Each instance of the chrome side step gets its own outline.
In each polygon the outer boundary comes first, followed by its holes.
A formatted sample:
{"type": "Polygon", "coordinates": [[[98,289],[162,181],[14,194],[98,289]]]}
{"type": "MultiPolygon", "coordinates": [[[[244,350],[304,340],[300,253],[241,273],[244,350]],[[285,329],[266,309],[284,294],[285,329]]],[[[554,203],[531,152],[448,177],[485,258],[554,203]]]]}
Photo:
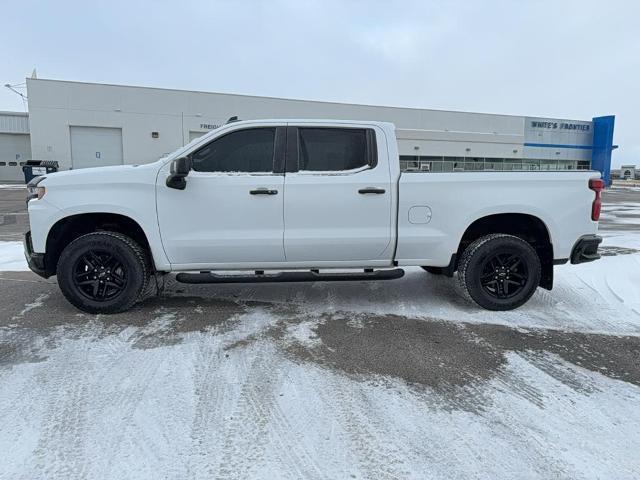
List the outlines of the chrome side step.
{"type": "Polygon", "coordinates": [[[192,284],[248,283],[293,282],[347,281],[388,280],[401,278],[405,273],[403,269],[398,268],[386,270],[377,270],[367,269],[361,273],[320,273],[316,270],[296,272],[298,271],[267,274],[257,270],[255,274],[239,275],[223,275],[210,272],[190,273],[178,273],[176,278],[177,282],[192,284]]]}

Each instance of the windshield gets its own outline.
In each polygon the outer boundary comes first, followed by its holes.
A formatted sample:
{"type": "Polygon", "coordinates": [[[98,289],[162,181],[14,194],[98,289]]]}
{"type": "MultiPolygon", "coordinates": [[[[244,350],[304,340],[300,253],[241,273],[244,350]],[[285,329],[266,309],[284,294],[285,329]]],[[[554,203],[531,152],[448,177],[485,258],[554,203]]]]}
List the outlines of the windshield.
{"type": "Polygon", "coordinates": [[[185,145],[172,152],[165,156],[160,158],[159,161],[172,160],[181,156],[188,151],[194,146],[206,138],[210,138],[214,132],[216,132],[226,125],[222,125],[206,133],[201,136],[194,139],[185,145]]]}

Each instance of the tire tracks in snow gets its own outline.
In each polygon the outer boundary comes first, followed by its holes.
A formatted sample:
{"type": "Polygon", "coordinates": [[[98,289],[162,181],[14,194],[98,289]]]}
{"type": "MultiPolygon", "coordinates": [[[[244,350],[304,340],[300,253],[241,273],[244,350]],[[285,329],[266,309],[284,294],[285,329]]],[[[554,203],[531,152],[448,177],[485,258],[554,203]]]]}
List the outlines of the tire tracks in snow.
{"type": "Polygon", "coordinates": [[[90,461],[84,453],[85,441],[88,421],[87,414],[87,404],[90,397],[90,383],[93,376],[92,368],[87,368],[85,360],[87,352],[90,348],[86,341],[79,341],[83,348],[66,350],[66,357],[51,363],[53,367],[38,374],[38,383],[49,392],[46,398],[47,406],[42,420],[43,424],[34,454],[37,461],[35,466],[44,478],[64,478],[68,479],[85,478],[90,461]]]}
{"type": "Polygon", "coordinates": [[[261,469],[276,465],[288,478],[321,478],[322,468],[316,463],[314,457],[295,436],[297,432],[289,422],[288,415],[278,400],[281,387],[286,380],[289,362],[282,357],[265,332],[274,326],[278,319],[259,309],[245,317],[242,325],[232,332],[215,336],[198,337],[195,348],[193,374],[195,405],[189,436],[190,445],[185,455],[190,477],[243,478],[262,473],[261,469]],[[253,339],[241,348],[222,348],[241,343],[247,338],[253,339]]]}
{"type": "Polygon", "coordinates": [[[232,416],[224,426],[224,440],[218,474],[223,478],[246,478],[251,476],[253,469],[265,466],[265,460],[275,454],[279,458],[278,466],[288,473],[288,478],[322,478],[322,469],[315,462],[313,457],[291,433],[295,431],[290,424],[276,397],[276,392],[282,384],[286,369],[285,360],[277,352],[275,346],[265,342],[259,342],[245,350],[251,358],[246,377],[242,383],[232,416]]]}
{"type": "Polygon", "coordinates": [[[215,473],[219,459],[218,446],[220,439],[225,412],[233,405],[226,405],[228,399],[234,396],[234,386],[228,382],[225,373],[226,367],[220,362],[221,343],[207,334],[205,341],[195,344],[193,381],[194,395],[196,399],[193,418],[190,429],[190,447],[184,455],[188,468],[188,477],[212,477],[215,473]]]}
{"type": "Polygon", "coordinates": [[[323,395],[323,402],[334,407],[333,416],[345,433],[350,446],[349,455],[353,456],[353,462],[357,463],[365,478],[388,479],[399,479],[411,477],[411,473],[403,464],[404,455],[399,447],[384,431],[384,427],[375,416],[376,411],[372,412],[370,406],[364,397],[366,393],[359,391],[359,386],[348,379],[336,375],[331,378],[323,395]]]}
{"type": "Polygon", "coordinates": [[[120,348],[114,348],[116,342],[109,342],[109,348],[114,354],[110,362],[109,368],[103,370],[104,374],[100,379],[100,384],[114,385],[105,377],[112,376],[114,372],[127,373],[126,380],[110,393],[109,407],[117,411],[119,415],[110,417],[111,421],[115,417],[119,420],[109,426],[109,430],[117,433],[109,443],[109,452],[104,459],[105,466],[101,471],[111,471],[117,459],[131,455],[131,449],[126,449],[122,446],[131,441],[140,445],[146,441],[150,442],[154,439],[144,435],[142,437],[137,433],[144,433],[143,429],[136,429],[135,414],[160,366],[168,359],[163,356],[154,356],[132,365],[135,356],[144,354],[131,349],[141,333],[150,334],[148,327],[144,332],[137,330],[120,344],[120,348]]]}

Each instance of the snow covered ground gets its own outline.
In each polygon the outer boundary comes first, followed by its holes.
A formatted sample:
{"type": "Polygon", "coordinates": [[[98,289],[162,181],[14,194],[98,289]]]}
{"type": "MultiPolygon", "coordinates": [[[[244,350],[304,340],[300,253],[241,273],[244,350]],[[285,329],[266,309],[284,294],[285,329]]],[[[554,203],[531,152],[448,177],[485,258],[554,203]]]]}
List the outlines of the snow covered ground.
{"type": "Polygon", "coordinates": [[[29,270],[25,259],[24,248],[22,242],[16,241],[5,241],[0,243],[0,271],[25,271],[29,270]]]}
{"type": "Polygon", "coordinates": [[[640,479],[640,219],[635,219],[640,200],[625,198],[605,206],[603,258],[596,263],[557,267],[554,291],[539,290],[528,304],[514,312],[490,313],[463,302],[452,289],[453,282],[410,268],[404,278],[389,282],[344,284],[189,286],[171,283],[164,298],[149,300],[128,315],[88,316],[69,307],[53,284],[26,273],[20,242],[0,242],[0,270],[0,291],[4,306],[0,334],[0,479],[69,478],[375,478],[603,478],[640,479]]]}
{"type": "MultiPolygon", "coordinates": [[[[640,466],[638,460],[640,395],[638,386],[577,365],[554,354],[537,351],[497,351],[459,325],[445,333],[462,337],[467,348],[477,339],[482,356],[470,351],[471,360],[496,362],[488,371],[462,360],[458,365],[445,356],[437,359],[442,370],[471,369],[470,378],[421,384],[388,373],[346,371],[313,359],[323,354],[323,347],[307,346],[308,336],[301,345],[293,331],[281,332],[279,340],[265,333],[279,322],[270,312],[256,308],[237,317],[234,329],[212,328],[158,341],[177,319],[172,313],[158,313],[145,327],[106,331],[99,320],[89,320],[84,329],[62,329],[46,341],[56,346],[34,345],[40,360],[17,364],[1,372],[0,443],[4,478],[488,478],[637,478],[640,466]],[[251,334],[262,332],[263,336],[247,342],[251,334]]],[[[364,319],[362,325],[350,327],[345,334],[366,335],[370,327],[364,319]]],[[[418,352],[390,353],[410,365],[418,352]]],[[[310,320],[312,332],[322,321],[310,320]]],[[[399,320],[399,329],[408,328],[399,320]]]]}

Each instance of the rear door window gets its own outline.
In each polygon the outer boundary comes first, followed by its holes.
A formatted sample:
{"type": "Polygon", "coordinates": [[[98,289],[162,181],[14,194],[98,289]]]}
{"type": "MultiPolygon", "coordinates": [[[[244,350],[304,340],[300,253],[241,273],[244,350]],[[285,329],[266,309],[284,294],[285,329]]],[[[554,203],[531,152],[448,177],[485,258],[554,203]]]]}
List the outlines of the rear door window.
{"type": "Polygon", "coordinates": [[[369,141],[366,129],[336,128],[299,128],[298,149],[298,171],[333,172],[356,170],[371,164],[371,156],[368,151],[367,145],[369,141]]]}

